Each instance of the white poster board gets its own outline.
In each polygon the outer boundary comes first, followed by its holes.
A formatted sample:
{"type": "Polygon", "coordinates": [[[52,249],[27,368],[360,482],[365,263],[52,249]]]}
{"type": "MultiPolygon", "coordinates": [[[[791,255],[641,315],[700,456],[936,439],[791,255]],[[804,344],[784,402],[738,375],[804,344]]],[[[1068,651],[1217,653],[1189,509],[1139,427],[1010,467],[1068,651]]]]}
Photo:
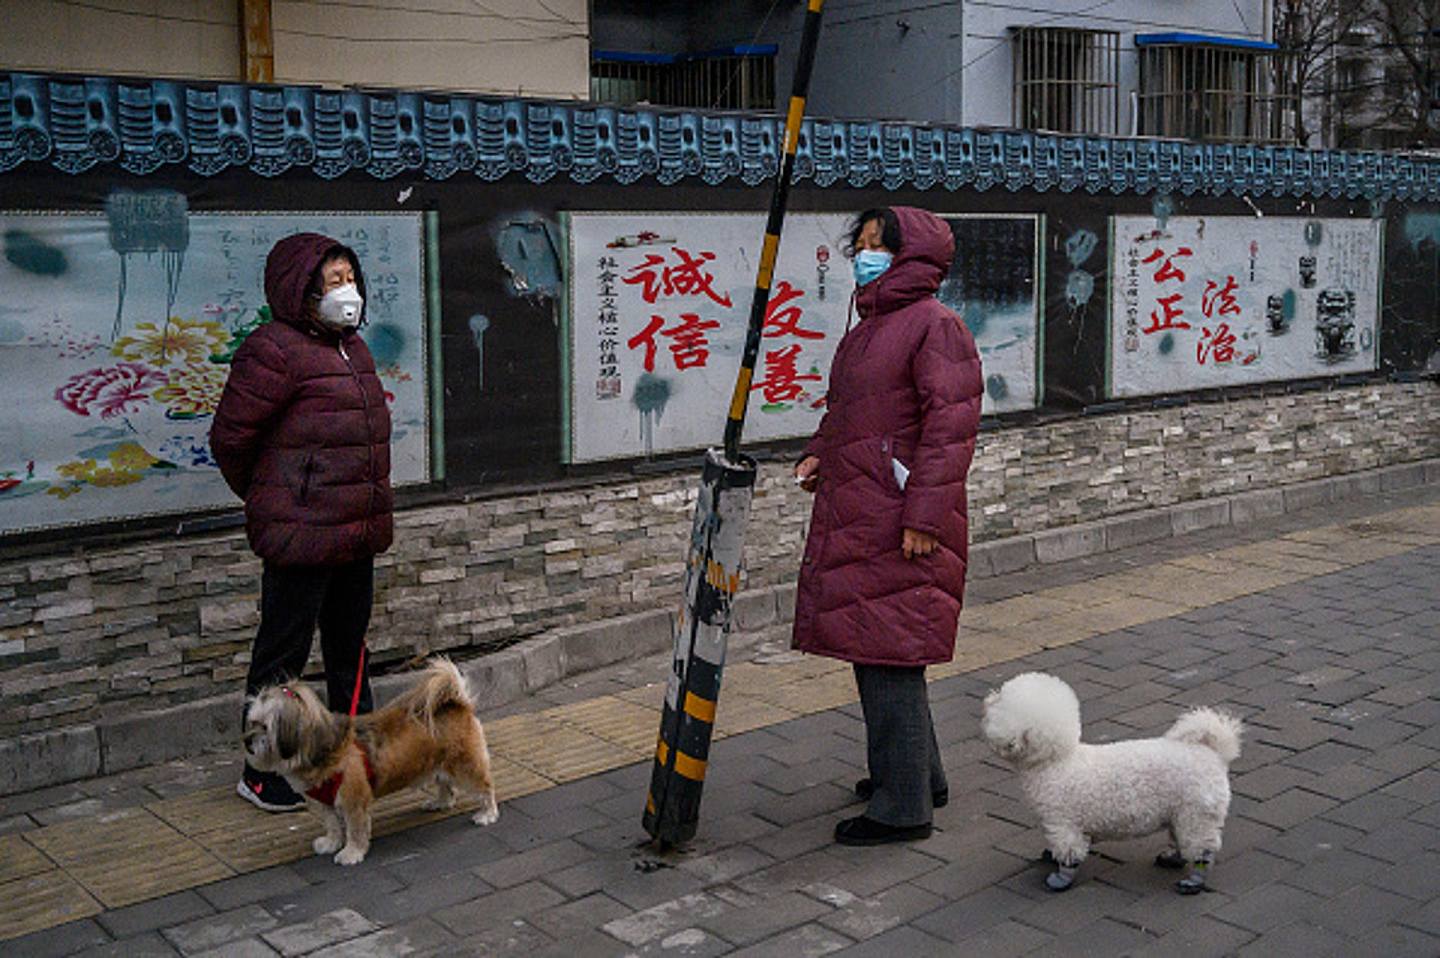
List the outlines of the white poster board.
{"type": "Polygon", "coordinates": [[[419,214],[365,213],[188,213],[178,192],[114,193],[105,214],[0,213],[0,407],[8,411],[0,421],[0,534],[70,525],[240,505],[223,481],[209,453],[208,430],[229,370],[229,356],[255,323],[263,295],[263,262],[276,240],[295,232],[314,230],[355,248],[366,274],[369,323],[362,332],[375,355],[393,418],[392,479],[400,484],[429,478],[425,299],[422,266],[422,223],[419,214]]]}
{"type": "MultiPolygon", "coordinates": [[[[765,217],[749,213],[573,213],[568,216],[567,299],[568,452],[571,463],[642,457],[718,444],[721,440],[743,348],[765,217]]],[[[844,331],[854,286],[850,261],[843,254],[852,215],[799,213],[787,216],[744,430],[747,442],[811,436],[821,418],[831,358],[844,331]]],[[[1037,402],[1039,337],[1036,252],[1037,216],[947,216],[957,236],[957,261],[938,296],[972,323],[987,375],[986,413],[1032,408],[1037,402]]]]}
{"type": "Polygon", "coordinates": [[[1109,376],[1111,396],[1138,396],[1261,382],[1370,371],[1376,368],[1382,221],[1366,219],[1175,216],[1159,222],[1153,215],[1112,217],[1112,303],[1109,376]]]}

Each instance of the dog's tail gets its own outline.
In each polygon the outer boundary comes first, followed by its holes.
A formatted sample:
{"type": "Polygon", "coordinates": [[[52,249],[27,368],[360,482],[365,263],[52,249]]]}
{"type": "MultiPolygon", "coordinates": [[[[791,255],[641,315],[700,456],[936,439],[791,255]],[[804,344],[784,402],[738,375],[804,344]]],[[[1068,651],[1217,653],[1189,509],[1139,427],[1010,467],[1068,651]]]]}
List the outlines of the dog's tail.
{"type": "Polygon", "coordinates": [[[1165,734],[1167,739],[1200,745],[1211,749],[1228,765],[1239,757],[1241,749],[1242,723],[1240,719],[1228,713],[1209,708],[1202,707],[1193,709],[1183,714],[1165,734]]]}
{"type": "Polygon", "coordinates": [[[403,706],[413,718],[425,725],[431,735],[435,735],[434,722],[435,716],[449,705],[470,709],[474,709],[474,702],[464,677],[455,664],[447,657],[437,655],[426,668],[423,679],[399,698],[395,704],[403,706]]]}

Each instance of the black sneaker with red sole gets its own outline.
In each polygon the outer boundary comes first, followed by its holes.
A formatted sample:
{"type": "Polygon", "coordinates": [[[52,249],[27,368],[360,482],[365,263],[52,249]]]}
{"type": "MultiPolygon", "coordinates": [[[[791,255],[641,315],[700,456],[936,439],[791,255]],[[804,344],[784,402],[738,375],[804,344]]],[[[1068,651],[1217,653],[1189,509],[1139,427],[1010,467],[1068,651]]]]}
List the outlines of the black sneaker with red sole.
{"type": "Polygon", "coordinates": [[[236,791],[243,798],[264,811],[279,813],[302,810],[306,804],[304,798],[293,790],[283,776],[273,773],[259,772],[246,764],[241,779],[237,784],[236,791]]]}

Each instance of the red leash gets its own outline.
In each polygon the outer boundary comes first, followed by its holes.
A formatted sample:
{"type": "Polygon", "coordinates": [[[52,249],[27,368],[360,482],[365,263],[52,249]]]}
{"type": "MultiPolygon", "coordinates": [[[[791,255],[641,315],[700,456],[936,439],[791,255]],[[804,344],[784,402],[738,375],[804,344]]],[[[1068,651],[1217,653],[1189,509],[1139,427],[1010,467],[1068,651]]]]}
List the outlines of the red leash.
{"type": "Polygon", "coordinates": [[[363,639],[362,639],[355,684],[349,714],[352,719],[356,716],[362,687],[366,654],[367,649],[363,639]]]}

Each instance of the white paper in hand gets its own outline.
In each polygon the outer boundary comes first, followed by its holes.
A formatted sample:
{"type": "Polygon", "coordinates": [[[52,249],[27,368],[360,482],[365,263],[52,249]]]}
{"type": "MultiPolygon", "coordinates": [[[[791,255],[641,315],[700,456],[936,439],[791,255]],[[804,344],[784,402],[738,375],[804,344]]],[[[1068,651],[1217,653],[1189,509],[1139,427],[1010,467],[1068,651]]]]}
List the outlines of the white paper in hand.
{"type": "Polygon", "coordinates": [[[906,466],[897,459],[892,457],[892,469],[897,485],[902,492],[905,489],[910,471],[906,466]]]}

